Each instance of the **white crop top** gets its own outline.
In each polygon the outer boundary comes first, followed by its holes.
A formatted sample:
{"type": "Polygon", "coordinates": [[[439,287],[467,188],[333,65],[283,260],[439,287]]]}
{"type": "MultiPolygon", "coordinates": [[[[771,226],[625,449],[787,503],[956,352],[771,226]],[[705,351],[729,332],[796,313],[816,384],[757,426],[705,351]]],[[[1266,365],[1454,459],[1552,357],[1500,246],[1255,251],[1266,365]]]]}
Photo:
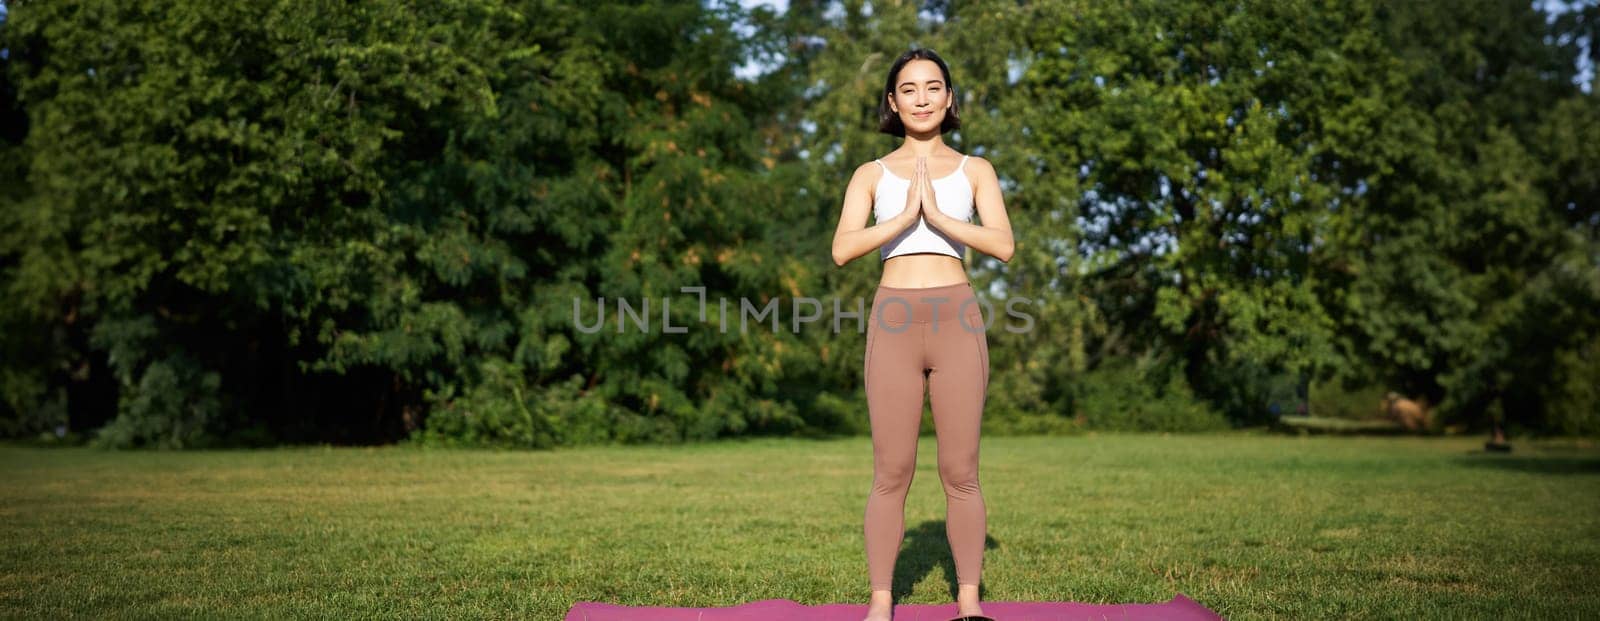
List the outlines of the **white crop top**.
{"type": "MultiPolygon", "coordinates": [[[[884,245],[880,249],[881,260],[909,253],[932,252],[963,258],[966,246],[926,223],[925,218],[919,217],[917,223],[908,227],[884,245]]],[[[935,200],[940,211],[961,221],[970,221],[974,210],[973,190],[963,171],[968,157],[964,155],[955,173],[929,181],[935,193],[935,200]]],[[[911,181],[893,174],[880,160],[875,160],[885,172],[876,186],[873,212],[878,223],[889,220],[904,211],[911,181]]]]}

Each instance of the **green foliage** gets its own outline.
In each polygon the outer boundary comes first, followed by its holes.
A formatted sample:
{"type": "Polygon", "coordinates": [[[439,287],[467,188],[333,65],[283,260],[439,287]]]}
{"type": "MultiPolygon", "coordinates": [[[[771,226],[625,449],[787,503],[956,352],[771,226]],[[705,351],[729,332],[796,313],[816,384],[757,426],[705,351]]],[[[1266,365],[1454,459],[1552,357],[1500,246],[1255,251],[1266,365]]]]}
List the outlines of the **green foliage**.
{"type": "Polygon", "coordinates": [[[426,428],[414,432],[413,437],[419,444],[431,446],[488,446],[510,448],[550,448],[559,444],[581,444],[602,443],[617,439],[626,441],[642,439],[621,433],[623,429],[638,426],[639,421],[607,403],[596,394],[585,394],[581,385],[582,377],[574,375],[568,381],[540,386],[528,386],[521,367],[496,360],[488,360],[480,368],[481,379],[472,383],[468,393],[458,397],[448,394],[436,395],[434,408],[426,428]]]}
{"type": "Polygon", "coordinates": [[[1600,340],[1594,340],[1580,349],[1555,351],[1555,367],[1551,376],[1556,380],[1542,385],[1544,412],[1547,418],[1538,427],[1557,434],[1593,436],[1600,435],[1600,383],[1593,380],[1600,376],[1600,340]]]}
{"type": "Polygon", "coordinates": [[[1382,13],[1383,62],[1368,74],[1384,76],[1384,107],[1356,125],[1369,128],[1374,139],[1338,145],[1339,175],[1362,190],[1336,225],[1332,257],[1341,268],[1330,273],[1327,297],[1341,326],[1342,373],[1375,367],[1384,383],[1437,404],[1443,420],[1480,425],[1492,419],[1510,419],[1535,428],[1550,411],[1530,392],[1550,379],[1552,355],[1566,344],[1593,338],[1595,298],[1554,293],[1562,281],[1593,273],[1594,199],[1571,189],[1588,182],[1580,175],[1570,179],[1554,176],[1546,161],[1562,162],[1558,169],[1570,169],[1576,161],[1596,162],[1590,149],[1561,141],[1545,142],[1554,126],[1569,127],[1595,100],[1573,87],[1574,57],[1543,38],[1550,27],[1528,4],[1480,1],[1470,8],[1425,4],[1390,5],[1382,13]],[[1573,202],[1552,203],[1557,195],[1573,202]]]}
{"type": "Polygon", "coordinates": [[[1377,418],[1383,414],[1384,398],[1389,390],[1380,385],[1372,384],[1353,386],[1346,386],[1340,381],[1311,382],[1309,393],[1310,413],[1317,416],[1358,420],[1377,418]]]}
{"type": "Polygon", "coordinates": [[[1600,103],[1572,82],[1596,9],[1583,5],[1553,20],[1525,2],[1477,0],[1463,4],[1179,1],[794,5],[783,15],[724,4],[511,0],[225,3],[15,2],[0,28],[0,315],[0,434],[102,430],[103,446],[197,446],[313,429],[341,439],[536,448],[580,443],[701,441],[730,436],[865,433],[859,330],[790,324],[795,297],[868,301],[880,271],[870,259],[836,270],[827,253],[844,183],[857,166],[899,145],[876,130],[875,107],[887,65],[908,46],[931,46],[949,60],[966,127],[944,138],[998,170],[1017,245],[1007,264],[973,253],[969,278],[995,309],[1026,297],[1027,331],[990,330],[991,374],[986,429],[1003,433],[1067,433],[1097,429],[1204,429],[1261,422],[1307,378],[1389,387],[1437,403],[1443,420],[1482,425],[1497,419],[1534,432],[1593,433],[1600,425],[1593,385],[1600,311],[1600,103]],[[782,329],[720,330],[720,300],[777,301],[782,329]],[[649,309],[645,331],[615,320],[618,300],[649,309]],[[775,64],[753,81],[732,72],[755,55],[775,64]],[[601,331],[582,331],[605,300],[601,331]]]}
{"type": "Polygon", "coordinates": [[[1114,326],[1098,345],[1103,355],[1133,356],[1157,344],[1182,354],[1189,381],[1233,419],[1247,421],[1260,412],[1264,394],[1249,398],[1225,393],[1240,386],[1231,377],[1255,367],[1300,371],[1331,363],[1333,326],[1318,295],[1312,264],[1315,234],[1327,217],[1325,206],[1338,190],[1313,175],[1314,154],[1301,143],[1290,83],[1323,45],[1336,45],[1342,13],[1321,11],[1303,3],[1224,5],[1198,2],[1126,4],[1059,2],[1034,6],[1007,39],[1026,46],[1015,53],[1027,69],[999,108],[1027,128],[1028,134],[1007,144],[1025,155],[1006,170],[1020,171],[1041,207],[1029,211],[1051,215],[1032,232],[1054,238],[1043,244],[1061,274],[1076,277],[1076,285],[1114,326]]]}
{"type": "Polygon", "coordinates": [[[1190,385],[1236,421],[1249,422],[1262,411],[1279,373],[1355,376],[1377,366],[1385,383],[1428,397],[1454,418],[1480,424],[1509,406],[1533,426],[1545,407],[1515,393],[1548,373],[1557,332],[1582,341],[1596,330],[1573,314],[1595,314],[1592,297],[1552,297],[1539,292],[1555,257],[1580,251],[1595,237],[1594,199],[1588,175],[1551,176],[1536,153],[1572,172],[1600,163],[1580,140],[1548,139],[1565,131],[1582,135],[1595,99],[1573,88],[1573,50],[1548,44],[1544,16],[1525,3],[1485,1],[1470,9],[1434,4],[1134,2],[1120,5],[1058,1],[1033,5],[1010,40],[1024,44],[1017,57],[1028,66],[1002,113],[1021,118],[1028,135],[1006,145],[1034,152],[1030,175],[1065,177],[1047,205],[1074,204],[1060,219],[1078,221],[1076,240],[1058,224],[1056,237],[1079,251],[1083,289],[1116,325],[1107,335],[1133,334],[1143,348],[1156,339],[1184,356],[1190,385]],[[1543,336],[1522,321],[1554,317],[1543,336]]]}
{"type": "MultiPolygon", "coordinates": [[[[743,283],[725,277],[771,253],[738,240],[759,240],[768,223],[741,206],[768,202],[748,120],[763,101],[728,75],[744,51],[728,31],[731,16],[689,5],[577,6],[487,1],[416,6],[384,1],[353,10],[335,3],[226,5],[175,1],[151,4],[23,5],[12,12],[6,32],[14,78],[33,125],[25,140],[34,188],[6,216],[6,286],[30,314],[7,315],[8,326],[53,317],[62,303],[84,331],[108,335],[86,346],[45,346],[76,368],[104,356],[116,370],[128,402],[135,382],[165,352],[190,350],[199,365],[229,372],[235,394],[255,394],[310,385],[301,378],[381,369],[395,379],[372,397],[378,419],[401,417],[418,389],[504,414],[510,410],[484,392],[504,383],[504,373],[481,373],[482,361],[510,355],[530,387],[581,373],[593,394],[636,413],[608,435],[659,440],[714,436],[727,426],[693,405],[716,392],[711,359],[758,361],[773,342],[735,336],[686,342],[666,335],[585,338],[572,329],[571,298],[657,295],[673,284],[722,282],[712,293],[756,295],[779,277],[765,268],[743,283]],[[634,368],[646,356],[665,362],[657,369],[634,368]],[[259,360],[262,339],[281,356],[259,360]],[[247,372],[264,364],[281,367],[258,377],[247,372]],[[258,383],[287,374],[287,386],[258,383]]],[[[803,426],[760,365],[745,368],[746,384],[773,406],[754,413],[750,426],[803,426]]],[[[19,412],[40,408],[45,359],[10,367],[6,397],[19,412]]],[[[542,445],[537,428],[503,432],[525,444],[542,445]]],[[[7,349],[27,349],[37,342],[7,339],[7,349]]],[[[339,407],[329,398],[310,412],[339,407]]]]}
{"type": "Polygon", "coordinates": [[[93,440],[94,445],[106,448],[131,448],[144,446],[165,449],[202,448],[213,445],[215,423],[221,415],[220,374],[206,370],[192,358],[179,354],[142,366],[137,382],[123,387],[117,419],[99,430],[93,440]]]}
{"type": "Polygon", "coordinates": [[[1084,427],[1100,430],[1129,431],[1207,431],[1229,428],[1228,420],[1189,390],[1178,364],[1147,358],[1133,360],[1120,359],[1100,367],[1083,376],[1077,383],[1080,393],[1073,406],[1073,411],[1084,427]]]}

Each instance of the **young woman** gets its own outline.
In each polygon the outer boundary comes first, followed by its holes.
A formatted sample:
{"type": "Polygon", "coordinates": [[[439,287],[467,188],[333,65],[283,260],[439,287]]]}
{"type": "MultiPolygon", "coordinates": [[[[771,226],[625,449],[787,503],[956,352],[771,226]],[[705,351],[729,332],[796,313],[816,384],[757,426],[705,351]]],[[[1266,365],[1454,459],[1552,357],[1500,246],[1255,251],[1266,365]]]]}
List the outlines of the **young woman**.
{"type": "Polygon", "coordinates": [[[959,107],[947,64],[933,51],[922,49],[904,53],[891,67],[879,101],[879,130],[903,139],[898,149],[856,169],[847,189],[831,252],[838,266],[878,248],[884,267],[870,314],[863,362],[874,456],[874,480],[866,503],[864,532],[871,596],[867,621],[889,621],[892,610],[891,580],[898,550],[904,536],[904,505],[914,471],[924,392],[928,392],[936,428],[939,473],[947,499],[947,535],[956,566],[959,614],[964,618],[983,619],[978,588],[986,536],[986,511],[978,480],[979,432],[988,381],[987,324],[963,267],[964,252],[967,246],[1006,262],[1011,258],[1014,244],[995,169],[985,159],[959,154],[943,142],[943,133],[960,128],[959,107]],[[875,217],[875,225],[865,226],[869,209],[875,217]],[[971,223],[974,210],[984,224],[971,223]]]}

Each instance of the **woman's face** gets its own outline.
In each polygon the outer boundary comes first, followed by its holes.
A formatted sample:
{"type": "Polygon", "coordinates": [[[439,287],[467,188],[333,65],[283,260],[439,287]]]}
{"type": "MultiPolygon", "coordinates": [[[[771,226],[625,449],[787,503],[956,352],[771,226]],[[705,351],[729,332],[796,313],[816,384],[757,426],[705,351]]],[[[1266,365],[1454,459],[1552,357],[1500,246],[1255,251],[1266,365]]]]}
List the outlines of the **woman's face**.
{"type": "Polygon", "coordinates": [[[949,97],[949,89],[943,78],[943,73],[935,62],[924,59],[915,59],[903,65],[895,81],[894,91],[890,96],[891,109],[895,110],[909,134],[929,132],[937,133],[953,100],[949,97]]]}

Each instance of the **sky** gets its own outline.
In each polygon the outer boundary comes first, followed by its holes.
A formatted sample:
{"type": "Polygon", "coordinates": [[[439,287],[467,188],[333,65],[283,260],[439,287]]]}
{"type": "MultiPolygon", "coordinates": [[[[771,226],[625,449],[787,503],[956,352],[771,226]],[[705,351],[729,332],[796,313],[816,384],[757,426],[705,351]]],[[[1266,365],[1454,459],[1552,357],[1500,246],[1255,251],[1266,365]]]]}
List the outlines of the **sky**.
{"type": "MultiPolygon", "coordinates": [[[[1577,60],[1578,72],[1573,81],[1578,84],[1584,93],[1590,93],[1595,75],[1595,67],[1588,55],[1583,55],[1577,60]]],[[[1556,12],[1565,10],[1573,0],[1535,0],[1534,4],[1554,18],[1556,12]]],[[[1592,3],[1596,0],[1582,0],[1579,4],[1592,3]]],[[[1594,41],[1588,41],[1587,45],[1595,45],[1594,41]]]]}
{"type": "MultiPolygon", "coordinates": [[[[751,80],[766,72],[770,68],[758,59],[750,59],[743,65],[735,70],[736,77],[747,80],[751,80]]],[[[747,9],[763,6],[769,7],[780,14],[787,11],[788,5],[788,0],[739,0],[739,4],[747,9]]]]}

